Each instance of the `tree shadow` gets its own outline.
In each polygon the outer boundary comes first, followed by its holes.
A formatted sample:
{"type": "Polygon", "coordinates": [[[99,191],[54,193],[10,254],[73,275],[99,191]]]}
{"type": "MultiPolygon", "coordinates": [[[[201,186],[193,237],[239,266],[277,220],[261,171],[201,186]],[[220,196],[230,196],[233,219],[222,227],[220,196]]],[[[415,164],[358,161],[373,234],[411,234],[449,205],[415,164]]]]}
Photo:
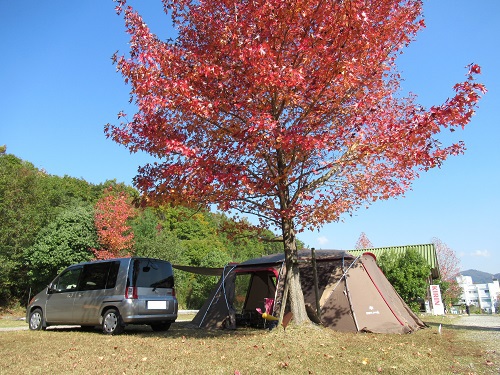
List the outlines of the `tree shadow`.
{"type": "Polygon", "coordinates": [[[458,331],[477,331],[496,332],[500,332],[500,327],[489,327],[481,326],[465,325],[461,325],[447,324],[435,322],[425,322],[428,326],[437,328],[441,325],[442,328],[455,330],[458,331]]]}
{"type": "MultiPolygon", "coordinates": [[[[239,328],[235,330],[213,329],[198,328],[193,326],[191,321],[183,321],[179,322],[174,322],[171,326],[169,330],[162,332],[153,331],[149,325],[127,325],[124,331],[118,336],[128,336],[166,338],[197,338],[201,339],[212,338],[227,336],[235,337],[236,336],[243,336],[263,331],[262,329],[246,328],[239,328]]],[[[102,335],[101,327],[97,326],[93,327],[67,326],[51,326],[45,331],[56,334],[60,333],[77,332],[102,335]]]]}

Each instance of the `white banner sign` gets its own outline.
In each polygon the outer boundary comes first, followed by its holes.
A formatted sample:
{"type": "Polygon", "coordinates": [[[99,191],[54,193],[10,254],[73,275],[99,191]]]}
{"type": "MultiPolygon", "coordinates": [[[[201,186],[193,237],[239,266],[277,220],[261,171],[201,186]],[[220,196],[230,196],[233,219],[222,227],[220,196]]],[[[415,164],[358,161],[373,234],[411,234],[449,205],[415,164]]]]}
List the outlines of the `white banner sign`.
{"type": "Polygon", "coordinates": [[[435,315],[444,315],[444,308],[443,303],[441,298],[441,294],[439,285],[430,285],[430,290],[432,303],[433,313],[435,315]]]}

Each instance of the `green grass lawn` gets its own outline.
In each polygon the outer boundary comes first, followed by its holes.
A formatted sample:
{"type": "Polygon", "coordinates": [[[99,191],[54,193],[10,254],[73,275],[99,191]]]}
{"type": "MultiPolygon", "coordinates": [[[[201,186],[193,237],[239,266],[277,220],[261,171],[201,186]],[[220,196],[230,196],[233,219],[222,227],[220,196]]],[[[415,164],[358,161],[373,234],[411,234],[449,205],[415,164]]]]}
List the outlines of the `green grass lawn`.
{"type": "MultiPolygon", "coordinates": [[[[329,329],[314,327],[288,327],[286,331],[281,328],[270,331],[240,329],[233,332],[189,329],[186,322],[175,323],[167,333],[155,333],[147,326],[130,326],[122,336],[107,336],[100,334],[99,330],[84,332],[77,328],[54,328],[43,332],[17,331],[0,332],[0,373],[40,373],[47,369],[54,373],[151,373],[248,374],[274,374],[278,373],[303,374],[329,374],[337,372],[343,374],[429,374],[499,374],[498,354],[484,349],[476,342],[468,340],[464,332],[452,327],[457,317],[430,317],[423,318],[431,327],[408,335],[353,334],[335,332],[329,329]],[[437,327],[440,323],[446,328],[439,335],[437,327]],[[31,356],[37,352],[35,361],[31,356]]],[[[26,322],[18,320],[21,314],[3,315],[0,320],[0,328],[27,327],[26,322]]],[[[193,315],[179,315],[180,320],[189,320],[193,315]]]]}
{"type": "MultiPolygon", "coordinates": [[[[394,335],[341,333],[318,327],[299,327],[289,326],[285,331],[281,328],[269,331],[240,329],[232,332],[189,329],[184,322],[173,324],[170,330],[164,333],[153,332],[148,326],[127,327],[125,334],[117,336],[105,336],[98,331],[86,332],[76,328],[68,329],[53,329],[39,332],[25,331],[0,332],[0,372],[31,374],[39,373],[114,374],[273,374],[436,374],[498,374],[498,358],[475,343],[470,342],[456,330],[446,329],[439,335],[435,326],[407,335],[394,335]]],[[[0,324],[5,324],[7,319],[1,319],[0,324]]]]}

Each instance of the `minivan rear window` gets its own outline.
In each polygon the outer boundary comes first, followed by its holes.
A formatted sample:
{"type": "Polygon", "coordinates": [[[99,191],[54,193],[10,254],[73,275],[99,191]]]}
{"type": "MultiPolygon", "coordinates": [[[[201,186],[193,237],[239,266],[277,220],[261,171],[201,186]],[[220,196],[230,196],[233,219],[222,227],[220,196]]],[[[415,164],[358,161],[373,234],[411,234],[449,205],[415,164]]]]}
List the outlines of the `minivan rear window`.
{"type": "Polygon", "coordinates": [[[132,280],[133,286],[137,287],[156,288],[174,288],[174,280],[172,268],[170,262],[148,259],[135,259],[134,263],[132,280]]]}

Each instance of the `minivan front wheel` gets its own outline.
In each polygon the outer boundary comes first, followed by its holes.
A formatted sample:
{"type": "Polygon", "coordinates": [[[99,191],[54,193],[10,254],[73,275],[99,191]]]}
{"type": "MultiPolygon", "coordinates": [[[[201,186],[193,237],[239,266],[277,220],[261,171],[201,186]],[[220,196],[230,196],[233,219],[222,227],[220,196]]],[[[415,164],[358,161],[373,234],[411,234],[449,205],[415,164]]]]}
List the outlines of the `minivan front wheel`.
{"type": "Polygon", "coordinates": [[[29,318],[29,329],[32,330],[39,330],[43,329],[43,314],[41,309],[40,308],[36,308],[30,313],[29,318]]]}
{"type": "Polygon", "coordinates": [[[124,325],[121,318],[119,311],[115,309],[108,309],[103,316],[102,326],[102,330],[104,334],[114,335],[119,334],[124,331],[124,325]]]}

